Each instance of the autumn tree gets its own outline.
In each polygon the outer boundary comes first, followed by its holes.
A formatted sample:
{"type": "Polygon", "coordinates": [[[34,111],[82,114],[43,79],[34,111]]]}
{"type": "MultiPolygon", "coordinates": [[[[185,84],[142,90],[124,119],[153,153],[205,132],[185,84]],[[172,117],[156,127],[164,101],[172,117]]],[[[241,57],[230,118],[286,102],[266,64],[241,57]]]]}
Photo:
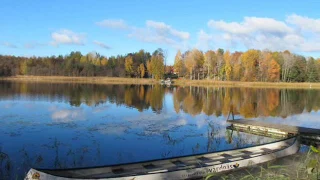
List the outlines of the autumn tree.
{"type": "Polygon", "coordinates": [[[202,51],[201,51],[197,49],[193,49],[192,52],[192,57],[194,58],[195,66],[196,69],[198,73],[198,81],[200,78],[200,74],[201,70],[203,73],[202,67],[203,69],[204,57],[202,51]]]}
{"type": "Polygon", "coordinates": [[[257,72],[257,65],[260,55],[258,50],[252,50],[254,49],[250,50],[249,50],[242,55],[241,60],[242,65],[244,69],[244,74],[242,78],[242,81],[255,81],[258,79],[256,78],[257,72]]]}
{"type": "Polygon", "coordinates": [[[257,72],[258,70],[257,78],[258,80],[263,82],[268,80],[269,75],[267,74],[269,73],[268,70],[270,64],[272,59],[272,54],[268,51],[264,51],[260,53],[260,57],[258,61],[258,67],[257,72]]]}
{"type": "Polygon", "coordinates": [[[131,76],[133,72],[133,60],[132,56],[127,56],[125,59],[125,69],[128,76],[131,76]]]}
{"type": "Polygon", "coordinates": [[[204,62],[203,66],[205,70],[206,68],[207,72],[207,77],[209,80],[210,76],[210,72],[214,69],[216,62],[216,58],[217,60],[215,52],[211,50],[210,50],[206,52],[204,56],[204,62]]]}
{"type": "Polygon", "coordinates": [[[101,65],[106,67],[108,63],[108,59],[105,57],[104,56],[101,60],[101,65]]]}
{"type": "Polygon", "coordinates": [[[193,75],[193,71],[196,65],[196,62],[193,56],[193,53],[189,51],[185,53],[185,64],[187,71],[188,69],[190,80],[191,80],[193,75]]]}
{"type": "Polygon", "coordinates": [[[282,54],[283,59],[283,63],[282,67],[281,76],[282,81],[286,82],[291,81],[288,78],[291,73],[293,67],[295,63],[295,59],[293,55],[288,51],[284,51],[282,54]]]}
{"type": "Polygon", "coordinates": [[[152,76],[153,74],[154,78],[158,80],[162,78],[164,74],[164,58],[161,53],[153,53],[152,57],[151,58],[152,76]]]}
{"type": "Polygon", "coordinates": [[[27,75],[28,71],[28,69],[27,60],[25,60],[21,62],[20,65],[20,74],[23,75],[27,75]]]}
{"type": "Polygon", "coordinates": [[[175,57],[174,66],[175,71],[178,75],[178,78],[180,74],[181,75],[182,70],[184,63],[183,65],[182,55],[180,50],[179,49],[175,57]]]}
{"type": "Polygon", "coordinates": [[[278,82],[280,79],[280,65],[273,59],[269,62],[268,71],[268,81],[274,82],[278,82]]]}
{"type": "Polygon", "coordinates": [[[153,79],[153,75],[152,66],[151,60],[148,60],[147,63],[147,67],[148,75],[150,78],[150,75],[153,79]]]}
{"type": "Polygon", "coordinates": [[[219,48],[217,51],[217,57],[216,70],[218,78],[218,80],[222,80],[224,79],[225,71],[225,67],[224,69],[225,64],[224,57],[223,59],[224,51],[223,49],[219,48]]]}
{"type": "Polygon", "coordinates": [[[236,52],[232,54],[231,62],[232,66],[232,80],[234,80],[239,81],[241,76],[241,57],[242,53],[238,52],[236,52]]]}
{"type": "MultiPolygon", "coordinates": [[[[320,70],[320,58],[318,58],[315,62],[317,70],[318,70],[318,73],[320,70]]],[[[320,80],[320,74],[319,72],[318,75],[318,80],[320,80]]]]}
{"type": "Polygon", "coordinates": [[[230,63],[231,59],[231,55],[229,51],[226,51],[223,56],[224,58],[225,63],[225,67],[223,68],[225,68],[226,80],[229,81],[231,80],[232,70],[231,61],[230,63]]]}
{"type": "Polygon", "coordinates": [[[139,70],[140,74],[139,72],[141,78],[143,78],[145,75],[145,67],[143,63],[142,62],[139,66],[139,70]]]}

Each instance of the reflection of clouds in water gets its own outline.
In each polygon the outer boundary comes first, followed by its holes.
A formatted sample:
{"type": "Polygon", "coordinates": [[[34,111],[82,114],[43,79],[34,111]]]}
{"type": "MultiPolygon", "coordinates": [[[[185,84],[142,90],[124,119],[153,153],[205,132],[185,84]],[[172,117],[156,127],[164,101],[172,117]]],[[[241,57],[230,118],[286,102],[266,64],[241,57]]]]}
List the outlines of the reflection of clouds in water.
{"type": "Polygon", "coordinates": [[[320,118],[319,120],[320,113],[318,112],[312,112],[310,113],[304,113],[296,115],[286,117],[285,119],[280,117],[261,117],[253,119],[271,123],[282,124],[288,125],[305,127],[314,128],[319,128],[320,130],[320,118]]]}
{"type": "Polygon", "coordinates": [[[186,125],[188,123],[187,120],[178,116],[166,114],[141,114],[141,115],[134,117],[130,117],[124,118],[130,123],[130,127],[135,128],[143,129],[143,130],[142,134],[147,135],[152,135],[161,134],[162,132],[171,130],[178,127],[186,125]]]}
{"type": "Polygon", "coordinates": [[[156,114],[152,115],[144,114],[140,114],[142,115],[131,117],[125,117],[126,122],[123,123],[111,122],[103,124],[96,125],[96,126],[88,129],[91,131],[96,131],[105,134],[121,135],[125,133],[129,133],[129,131],[133,133],[137,133],[136,129],[137,130],[139,131],[138,134],[143,135],[157,135],[162,133],[162,132],[171,130],[178,127],[184,126],[188,123],[186,119],[177,117],[172,115],[158,115],[156,114]]]}
{"type": "Polygon", "coordinates": [[[195,123],[199,129],[203,127],[208,126],[209,121],[210,122],[214,122],[216,125],[225,127],[227,124],[226,120],[224,119],[218,118],[220,117],[210,116],[208,119],[208,116],[204,115],[198,115],[197,117],[193,117],[193,118],[195,121],[195,123]]]}
{"type": "Polygon", "coordinates": [[[16,105],[18,103],[8,102],[4,104],[1,106],[1,107],[5,109],[9,109],[16,105]]]}
{"type": "Polygon", "coordinates": [[[187,124],[187,120],[185,119],[179,119],[178,121],[177,119],[176,125],[181,125],[182,126],[187,124]]]}
{"type": "Polygon", "coordinates": [[[24,105],[26,107],[24,108],[33,109],[34,108],[34,104],[32,103],[28,103],[24,105]]]}
{"type": "Polygon", "coordinates": [[[205,119],[201,118],[201,119],[196,120],[196,124],[199,129],[203,127],[203,126],[207,126],[208,125],[208,121],[205,119]]]}
{"type": "Polygon", "coordinates": [[[61,122],[65,123],[70,122],[82,120],[85,120],[85,113],[84,113],[82,108],[74,109],[58,109],[58,108],[54,106],[49,108],[49,111],[52,111],[52,113],[51,117],[54,122],[61,122]]]}
{"type": "Polygon", "coordinates": [[[110,107],[106,105],[105,106],[101,106],[95,107],[93,108],[92,113],[99,113],[105,111],[110,107]]]}
{"type": "Polygon", "coordinates": [[[129,127],[121,125],[111,124],[107,124],[103,125],[99,125],[99,127],[95,128],[88,129],[91,131],[97,131],[101,133],[101,134],[110,135],[120,135],[124,134],[126,130],[128,130],[129,127]]]}
{"type": "Polygon", "coordinates": [[[150,121],[154,122],[155,121],[162,121],[166,119],[168,119],[172,117],[172,115],[166,114],[140,114],[139,116],[131,117],[132,116],[124,118],[126,120],[130,122],[143,121],[143,122],[150,121]]]}

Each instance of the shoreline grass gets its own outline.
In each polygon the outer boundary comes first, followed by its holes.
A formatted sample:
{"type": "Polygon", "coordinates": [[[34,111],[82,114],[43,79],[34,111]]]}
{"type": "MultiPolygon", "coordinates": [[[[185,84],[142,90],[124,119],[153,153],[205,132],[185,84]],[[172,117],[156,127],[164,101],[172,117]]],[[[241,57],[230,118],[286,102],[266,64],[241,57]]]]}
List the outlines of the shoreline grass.
{"type": "Polygon", "coordinates": [[[220,173],[213,173],[203,178],[205,180],[218,180],[222,179],[235,180],[268,180],[272,179],[276,180],[307,179],[312,179],[316,180],[320,178],[320,155],[319,150],[314,148],[316,151],[309,149],[309,152],[299,152],[293,155],[281,158],[268,162],[252,166],[246,167],[241,170],[235,170],[230,172],[220,173]]]}
{"type": "MultiPolygon", "coordinates": [[[[109,77],[85,77],[63,76],[13,76],[11,77],[0,77],[0,81],[17,81],[32,82],[55,83],[80,83],[103,84],[146,84],[144,85],[151,84],[157,84],[160,82],[154,79],[138,78],[131,78],[109,77]]],[[[203,80],[194,80],[182,79],[173,80],[174,85],[181,86],[190,86],[213,87],[234,87],[257,88],[267,88],[284,89],[282,88],[289,89],[320,89],[320,83],[311,83],[307,82],[299,83],[277,82],[252,82],[230,81],[225,81],[203,80]]]]}
{"type": "Polygon", "coordinates": [[[12,81],[29,82],[33,82],[54,83],[80,83],[99,84],[154,84],[158,83],[158,81],[151,79],[133,78],[129,78],[109,77],[89,77],[59,76],[13,76],[11,77],[1,77],[0,80],[3,81],[12,81]]]}
{"type": "Polygon", "coordinates": [[[291,88],[292,89],[320,89],[320,83],[311,83],[307,82],[299,83],[279,82],[251,82],[231,81],[223,81],[203,80],[194,80],[178,79],[180,80],[175,80],[174,83],[175,85],[184,86],[195,86],[216,87],[235,87],[256,88],[274,88],[279,89],[283,88],[287,89],[291,88]]]}

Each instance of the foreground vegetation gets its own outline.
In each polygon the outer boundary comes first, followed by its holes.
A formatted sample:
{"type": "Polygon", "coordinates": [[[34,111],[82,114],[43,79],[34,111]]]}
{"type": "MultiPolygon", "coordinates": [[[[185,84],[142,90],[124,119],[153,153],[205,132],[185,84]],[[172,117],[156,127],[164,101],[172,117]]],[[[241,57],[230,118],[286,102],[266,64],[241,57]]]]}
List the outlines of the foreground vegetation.
{"type": "Polygon", "coordinates": [[[167,52],[161,49],[157,49],[153,53],[142,51],[122,55],[107,57],[94,52],[83,55],[79,52],[72,52],[66,56],[36,57],[28,57],[0,56],[0,76],[14,76],[21,75],[44,76],[95,77],[99,76],[104,77],[150,78],[158,80],[165,77],[183,78],[193,80],[205,80],[243,82],[241,81],[252,82],[320,82],[320,59],[316,60],[311,57],[306,57],[294,54],[288,51],[280,52],[263,51],[251,49],[245,52],[235,52],[233,53],[219,49],[215,51],[211,50],[205,52],[195,49],[184,52],[178,51],[175,57],[173,66],[166,66],[167,52]]]}
{"type": "Polygon", "coordinates": [[[311,146],[310,150],[306,153],[300,153],[287,157],[275,160],[275,161],[264,164],[251,167],[225,174],[210,174],[203,179],[208,180],[220,179],[227,180],[290,180],[294,179],[298,180],[302,179],[309,180],[316,180],[320,179],[320,153],[319,149],[314,148],[316,147],[311,146]]]}

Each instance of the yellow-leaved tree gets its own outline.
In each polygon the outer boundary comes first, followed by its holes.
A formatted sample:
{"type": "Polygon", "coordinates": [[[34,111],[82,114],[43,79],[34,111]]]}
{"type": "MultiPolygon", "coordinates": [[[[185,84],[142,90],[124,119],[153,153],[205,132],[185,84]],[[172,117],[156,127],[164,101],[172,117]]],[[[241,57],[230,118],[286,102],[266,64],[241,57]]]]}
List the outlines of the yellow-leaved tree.
{"type": "Polygon", "coordinates": [[[187,71],[188,69],[190,79],[192,79],[193,73],[193,71],[196,65],[195,58],[194,60],[193,53],[191,52],[186,52],[185,59],[185,64],[187,71]]]}
{"type": "Polygon", "coordinates": [[[175,57],[174,66],[174,71],[176,74],[177,72],[178,78],[180,74],[181,75],[182,70],[183,66],[182,55],[180,50],[179,49],[175,57]]]}
{"type": "Polygon", "coordinates": [[[225,68],[226,80],[229,81],[231,80],[232,71],[231,60],[231,55],[229,51],[226,51],[223,56],[224,58],[225,64],[225,68]]]}
{"type": "Polygon", "coordinates": [[[269,64],[268,71],[268,81],[274,82],[278,82],[280,79],[280,65],[273,59],[272,59],[269,64]]]}
{"type": "Polygon", "coordinates": [[[260,52],[257,50],[251,49],[244,53],[243,54],[241,58],[241,62],[244,69],[244,74],[242,78],[240,79],[243,81],[256,81],[257,79],[256,75],[257,69],[258,61],[260,57],[260,52]]]}
{"type": "Polygon", "coordinates": [[[143,63],[142,62],[139,66],[140,77],[143,78],[145,75],[145,67],[143,63]]]}
{"type": "Polygon", "coordinates": [[[127,75],[131,76],[133,72],[133,60],[132,56],[127,56],[125,59],[125,68],[127,75]]]}

